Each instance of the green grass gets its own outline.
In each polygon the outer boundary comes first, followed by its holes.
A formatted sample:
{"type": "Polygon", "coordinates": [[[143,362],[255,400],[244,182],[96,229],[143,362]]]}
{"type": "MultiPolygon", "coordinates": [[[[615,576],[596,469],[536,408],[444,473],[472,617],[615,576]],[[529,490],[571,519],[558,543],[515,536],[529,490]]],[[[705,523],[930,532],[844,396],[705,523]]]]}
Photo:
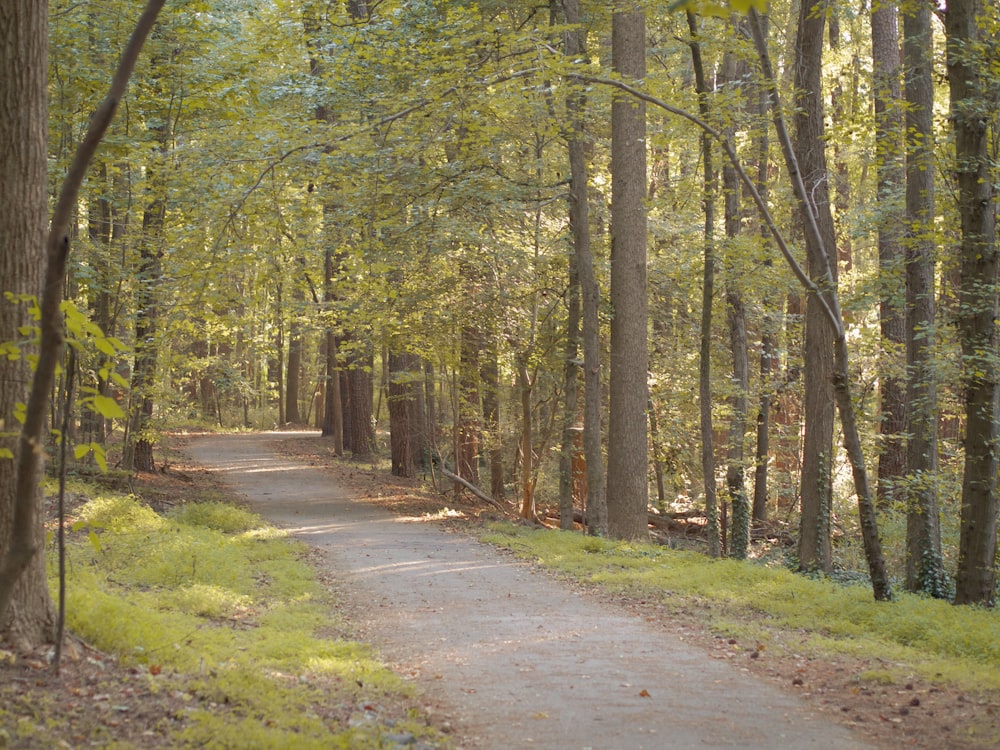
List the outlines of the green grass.
{"type": "Polygon", "coordinates": [[[870,588],[857,584],[848,585],[799,575],[783,568],[727,559],[713,560],[697,553],[676,551],[653,545],[618,542],[580,535],[495,523],[483,536],[484,541],[505,547],[552,570],[611,591],[658,599],[678,609],[710,603],[704,610],[718,630],[752,629],[759,640],[779,628],[799,631],[816,655],[847,654],[858,657],[878,657],[932,680],[942,680],[968,690],[1000,690],[1000,613],[993,610],[954,606],[946,602],[898,592],[893,602],[874,602],[870,588]]]}
{"type": "Polygon", "coordinates": [[[162,517],[133,496],[99,494],[80,508],[68,549],[67,628],[104,651],[116,654],[122,663],[149,672],[150,682],[192,695],[185,723],[170,740],[178,747],[383,748],[385,732],[409,731],[419,738],[434,735],[419,716],[395,717],[391,728],[377,721],[350,722],[353,707],[361,704],[406,705],[412,700],[411,689],[401,678],[383,665],[367,644],[318,636],[340,622],[334,604],[303,559],[304,547],[244,509],[221,502],[192,503],[162,517]]]}

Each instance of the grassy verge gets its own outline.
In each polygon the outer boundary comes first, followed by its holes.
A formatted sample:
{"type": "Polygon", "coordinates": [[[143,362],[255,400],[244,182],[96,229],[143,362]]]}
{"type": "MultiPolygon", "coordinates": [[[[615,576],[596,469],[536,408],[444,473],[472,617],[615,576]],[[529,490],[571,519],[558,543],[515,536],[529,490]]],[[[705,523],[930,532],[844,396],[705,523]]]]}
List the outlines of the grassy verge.
{"type": "Polygon", "coordinates": [[[304,548],[244,509],[220,502],[193,503],[161,516],[133,497],[104,492],[77,509],[69,546],[67,628],[128,667],[146,681],[145,688],[154,693],[166,691],[177,698],[178,709],[151,727],[151,741],[178,747],[330,748],[439,747],[442,739],[413,708],[412,691],[398,676],[381,664],[366,644],[322,635],[340,630],[335,605],[304,560],[304,548]]]}
{"type": "Polygon", "coordinates": [[[521,556],[584,583],[597,584],[608,592],[629,594],[663,603],[676,610],[702,606],[718,633],[753,638],[767,645],[783,629],[797,632],[796,649],[807,649],[817,656],[843,654],[881,659],[888,675],[916,672],[925,678],[973,691],[1000,691],[1000,612],[954,605],[899,592],[894,602],[875,603],[868,587],[807,578],[784,569],[733,560],[712,560],[699,554],[511,525],[495,524],[482,535],[483,540],[506,548],[521,556]]]}

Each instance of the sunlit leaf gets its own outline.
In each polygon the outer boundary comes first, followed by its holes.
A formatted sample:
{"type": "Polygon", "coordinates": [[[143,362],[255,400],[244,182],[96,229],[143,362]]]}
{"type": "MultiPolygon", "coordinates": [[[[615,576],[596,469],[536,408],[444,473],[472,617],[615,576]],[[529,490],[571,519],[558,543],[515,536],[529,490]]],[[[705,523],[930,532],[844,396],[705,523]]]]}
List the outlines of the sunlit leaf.
{"type": "Polygon", "coordinates": [[[102,550],[100,539],[96,533],[92,528],[88,534],[88,538],[92,546],[97,553],[100,553],[102,550]]]}
{"type": "Polygon", "coordinates": [[[125,418],[125,413],[114,399],[101,395],[95,395],[92,404],[94,410],[102,416],[106,418],[125,418]]]}

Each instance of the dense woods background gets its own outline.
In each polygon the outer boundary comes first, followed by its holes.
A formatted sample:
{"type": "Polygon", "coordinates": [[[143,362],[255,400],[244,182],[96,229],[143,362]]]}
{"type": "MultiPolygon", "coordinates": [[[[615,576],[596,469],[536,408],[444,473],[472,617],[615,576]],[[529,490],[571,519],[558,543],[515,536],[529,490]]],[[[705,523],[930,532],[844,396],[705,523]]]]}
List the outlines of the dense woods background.
{"type": "MultiPolygon", "coordinates": [[[[59,426],[68,407],[77,459],[102,461],[108,440],[122,441],[121,468],[154,469],[158,432],[176,424],[265,428],[312,423],[356,460],[390,453],[394,474],[426,473],[536,517],[539,505],[558,507],[561,526],[626,538],[646,535],[648,515],[703,510],[707,553],[752,555],[752,540],[791,538],[794,566],[869,577],[880,599],[896,584],[960,602],[992,603],[995,595],[997,440],[996,237],[998,7],[969,0],[869,4],[776,0],[768,6],[664,3],[252,0],[167,2],[76,203],[65,289],[75,358],[63,366],[52,399],[51,426],[59,426]],[[76,405],[64,398],[70,371],[79,379],[76,405]]],[[[54,196],[142,7],[131,0],[50,3],[48,67],[48,191],[54,196]]],[[[2,246],[3,321],[7,372],[24,369],[33,283],[5,264],[19,253],[5,227],[2,246]]],[[[8,441],[21,392],[0,401],[8,441]]],[[[0,135],[22,114],[2,112],[0,135]]]]}

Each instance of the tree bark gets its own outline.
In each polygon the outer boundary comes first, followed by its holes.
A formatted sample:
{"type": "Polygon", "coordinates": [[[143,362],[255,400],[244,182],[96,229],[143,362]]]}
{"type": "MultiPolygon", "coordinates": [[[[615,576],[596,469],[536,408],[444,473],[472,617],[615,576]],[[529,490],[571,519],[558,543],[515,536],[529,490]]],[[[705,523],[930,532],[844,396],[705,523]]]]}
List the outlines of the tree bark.
{"type": "MultiPolygon", "coordinates": [[[[604,536],[608,533],[607,500],[602,437],[601,361],[600,327],[599,320],[600,290],[595,271],[590,239],[589,212],[589,184],[585,123],[586,97],[581,83],[572,80],[566,102],[571,121],[571,131],[567,146],[571,173],[570,198],[570,224],[581,289],[582,337],[584,368],[584,449],[587,477],[586,520],[588,533],[604,536]]],[[[581,24],[579,0],[562,0],[567,23],[571,27],[566,33],[566,52],[571,59],[579,59],[586,55],[586,33],[581,24]]]]}
{"type": "MultiPolygon", "coordinates": [[[[715,206],[717,187],[711,135],[703,131],[701,135],[701,159],[703,167],[702,201],[704,216],[702,289],[699,360],[699,402],[702,476],[707,520],[708,553],[712,558],[721,555],[719,512],[715,474],[714,437],[712,414],[711,366],[712,338],[712,309],[714,294],[715,260],[715,242],[714,237],[716,218],[715,206]]],[[[703,119],[709,120],[708,86],[703,66],[696,15],[689,9],[686,14],[691,39],[689,43],[699,103],[699,111],[703,119]]]]}
{"type": "Polygon", "coordinates": [[[989,142],[990,123],[986,84],[980,72],[988,69],[975,47],[982,35],[979,25],[982,12],[980,0],[949,0],[945,17],[950,104],[955,144],[955,169],[962,234],[960,253],[961,282],[959,300],[958,326],[963,356],[962,370],[966,420],[960,542],[954,602],[992,604],[995,599],[998,503],[997,498],[997,420],[999,391],[997,357],[997,282],[998,260],[995,231],[994,182],[990,169],[989,142]]]}
{"type": "MultiPolygon", "coordinates": [[[[878,459],[877,505],[885,510],[902,497],[899,489],[906,467],[907,396],[898,361],[906,340],[906,324],[905,311],[898,293],[904,251],[901,239],[903,208],[900,203],[900,187],[906,179],[903,137],[903,117],[897,12],[895,2],[879,2],[872,7],[871,14],[874,101],[878,215],[878,249],[880,284],[879,318],[884,350],[880,379],[880,414],[879,429],[881,444],[878,459]]],[[[931,189],[933,185],[932,175],[928,174],[931,189]]],[[[929,197],[933,204],[933,193],[929,197]]]]}
{"type": "MultiPolygon", "coordinates": [[[[647,369],[648,351],[646,281],[646,130],[645,103],[616,93],[612,101],[612,198],[611,301],[612,309],[607,494],[609,535],[616,538],[645,538],[647,534],[648,477],[648,453],[646,405],[648,400],[647,369]]],[[[627,81],[645,78],[645,11],[628,3],[615,9],[612,22],[612,68],[627,81]]]]}
{"type": "Polygon", "coordinates": [[[933,38],[929,3],[908,4],[903,13],[906,80],[906,202],[905,217],[906,301],[905,330],[907,361],[908,440],[906,447],[907,553],[905,571],[905,587],[911,591],[922,591],[936,597],[948,596],[942,558],[937,490],[938,467],[935,344],[935,298],[934,269],[935,167],[933,113],[933,38]]]}
{"type": "Polygon", "coordinates": [[[495,336],[491,336],[485,347],[481,361],[480,375],[482,387],[483,418],[489,459],[491,496],[498,502],[503,500],[505,495],[505,487],[503,469],[503,448],[500,424],[500,387],[499,356],[495,336]]]}
{"type": "Polygon", "coordinates": [[[388,359],[389,374],[388,391],[388,407],[390,422],[391,472],[395,476],[406,477],[414,477],[416,473],[418,440],[415,434],[419,424],[416,408],[415,390],[421,378],[419,358],[410,353],[390,351],[388,359]]]}
{"type": "Polygon", "coordinates": [[[373,405],[372,354],[365,346],[363,351],[357,353],[353,356],[348,372],[350,396],[351,446],[352,458],[356,460],[369,460],[374,452],[374,445],[372,429],[372,421],[373,405]]]}
{"type": "MultiPolygon", "coordinates": [[[[804,408],[805,428],[800,492],[801,500],[800,533],[798,551],[800,570],[818,569],[828,573],[832,568],[832,549],[831,542],[833,433],[835,412],[833,387],[834,332],[817,294],[808,294],[806,304],[804,359],[804,408]]],[[[815,221],[820,237],[816,238],[806,231],[807,272],[825,294],[836,289],[836,263],[826,256],[837,245],[830,203],[828,173],[825,153],[822,96],[822,56],[825,19],[825,0],[802,0],[795,49],[795,105],[796,154],[801,175],[809,201],[801,206],[802,213],[813,212],[813,218],[803,215],[802,222],[815,221]]]]}
{"type": "Polygon", "coordinates": [[[456,453],[456,473],[473,484],[479,485],[479,460],[481,437],[482,413],[479,376],[480,366],[479,357],[482,338],[480,329],[473,325],[465,325],[461,331],[458,404],[459,408],[456,453]]]}
{"type": "Polygon", "coordinates": [[[158,165],[147,167],[150,197],[143,214],[142,236],[139,245],[140,258],[137,273],[135,336],[135,354],[131,383],[132,400],[129,420],[129,433],[123,453],[123,466],[128,470],[149,472],[154,471],[153,441],[149,431],[154,409],[153,395],[158,357],[157,325],[158,319],[158,289],[162,275],[162,262],[166,208],[166,186],[165,165],[162,160],[167,148],[168,133],[164,130],[157,135],[161,160],[158,165]]]}
{"type": "MultiPolygon", "coordinates": [[[[42,290],[47,203],[46,184],[47,156],[47,5],[33,0],[15,0],[0,7],[0,153],[4,154],[0,178],[0,281],[3,293],[38,296],[42,290]]],[[[39,487],[40,461],[32,470],[31,494],[18,495],[16,478],[19,448],[15,438],[4,436],[0,440],[0,587],[0,638],[24,650],[53,639],[54,616],[45,574],[43,511],[45,498],[39,487]]],[[[15,359],[0,355],[0,433],[14,434],[18,424],[14,416],[16,404],[24,401],[31,374],[26,355],[15,359]]],[[[19,328],[33,325],[25,304],[0,297],[0,342],[16,342],[24,338],[19,328]]],[[[44,446],[38,441],[27,448],[41,454],[44,446]]]]}
{"type": "MultiPolygon", "coordinates": [[[[14,482],[0,481],[0,635],[23,647],[31,647],[51,637],[52,617],[42,561],[39,557],[43,531],[39,482],[48,401],[63,343],[60,309],[69,251],[70,224],[86,170],[121,100],[137,58],[163,4],[163,0],[149,0],[122,55],[105,99],[94,113],[61,186],[46,241],[44,232],[46,169],[47,12],[45,4],[18,2],[5,4],[0,11],[0,148],[6,159],[0,183],[0,278],[16,288],[19,278],[6,273],[10,252],[28,261],[45,244],[45,273],[40,303],[40,345],[21,432],[14,452],[16,467],[14,482]]],[[[9,402],[10,393],[23,389],[24,380],[16,380],[16,367],[10,380],[0,376],[0,422],[6,425],[15,404],[9,402]],[[15,387],[6,391],[8,381],[15,387]]],[[[19,273],[25,270],[15,260],[8,265],[19,273]]],[[[23,278],[31,283],[30,269],[23,278]]],[[[23,293],[37,293],[37,287],[23,293]]]]}
{"type": "Polygon", "coordinates": [[[578,380],[580,367],[579,356],[580,324],[581,311],[579,278],[576,253],[570,251],[567,296],[567,310],[566,337],[564,353],[564,405],[562,431],[562,441],[559,466],[559,499],[560,527],[565,530],[573,530],[574,489],[573,458],[576,449],[576,435],[579,395],[578,380]]]}

